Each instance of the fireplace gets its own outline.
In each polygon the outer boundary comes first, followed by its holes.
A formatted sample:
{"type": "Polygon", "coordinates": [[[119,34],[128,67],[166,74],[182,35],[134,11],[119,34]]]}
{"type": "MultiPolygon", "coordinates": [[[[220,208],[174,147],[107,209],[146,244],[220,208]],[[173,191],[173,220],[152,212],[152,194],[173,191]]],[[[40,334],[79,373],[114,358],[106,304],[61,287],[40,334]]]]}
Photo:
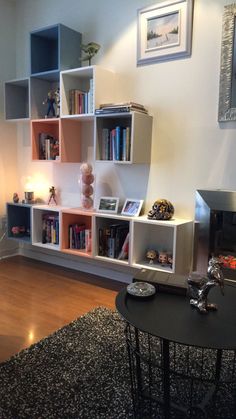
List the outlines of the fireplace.
{"type": "Polygon", "coordinates": [[[209,259],[212,255],[220,258],[223,264],[224,277],[236,281],[236,191],[212,190],[196,190],[195,227],[195,266],[194,270],[202,274],[206,274],[209,259]]]}

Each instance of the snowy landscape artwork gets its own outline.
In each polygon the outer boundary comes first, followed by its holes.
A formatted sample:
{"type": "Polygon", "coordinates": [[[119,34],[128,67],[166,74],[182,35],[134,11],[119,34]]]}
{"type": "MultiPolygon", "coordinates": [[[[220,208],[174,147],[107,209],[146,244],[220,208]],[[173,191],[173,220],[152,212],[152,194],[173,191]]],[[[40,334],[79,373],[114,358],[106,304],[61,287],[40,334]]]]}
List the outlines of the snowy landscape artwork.
{"type": "Polygon", "coordinates": [[[179,11],[172,13],[154,17],[147,19],[147,42],[146,46],[147,50],[178,45],[179,43],[179,11]]]}
{"type": "Polygon", "coordinates": [[[167,0],[160,3],[155,4],[138,10],[137,33],[137,66],[189,57],[191,54],[192,38],[193,8],[194,0],[167,0]]]}

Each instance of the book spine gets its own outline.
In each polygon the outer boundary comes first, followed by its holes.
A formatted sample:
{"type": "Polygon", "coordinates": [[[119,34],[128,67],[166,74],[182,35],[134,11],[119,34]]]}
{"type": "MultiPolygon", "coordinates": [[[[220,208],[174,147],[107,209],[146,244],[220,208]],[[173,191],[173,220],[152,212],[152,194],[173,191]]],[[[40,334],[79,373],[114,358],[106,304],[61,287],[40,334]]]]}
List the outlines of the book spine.
{"type": "Polygon", "coordinates": [[[120,149],[121,145],[120,132],[121,131],[120,126],[117,126],[115,129],[115,160],[119,161],[120,159],[120,149]]]}

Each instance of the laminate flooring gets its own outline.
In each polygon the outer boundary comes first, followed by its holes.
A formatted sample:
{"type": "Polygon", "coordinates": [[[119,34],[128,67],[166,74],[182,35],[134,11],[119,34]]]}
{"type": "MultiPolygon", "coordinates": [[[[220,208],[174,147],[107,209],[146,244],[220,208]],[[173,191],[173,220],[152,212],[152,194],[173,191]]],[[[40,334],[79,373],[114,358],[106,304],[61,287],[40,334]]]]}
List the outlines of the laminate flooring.
{"type": "Polygon", "coordinates": [[[93,275],[37,261],[20,256],[0,260],[0,362],[4,361],[22,349],[27,347],[52,333],[61,327],[96,307],[103,306],[111,309],[115,309],[115,298],[117,294],[126,284],[93,275]]]}

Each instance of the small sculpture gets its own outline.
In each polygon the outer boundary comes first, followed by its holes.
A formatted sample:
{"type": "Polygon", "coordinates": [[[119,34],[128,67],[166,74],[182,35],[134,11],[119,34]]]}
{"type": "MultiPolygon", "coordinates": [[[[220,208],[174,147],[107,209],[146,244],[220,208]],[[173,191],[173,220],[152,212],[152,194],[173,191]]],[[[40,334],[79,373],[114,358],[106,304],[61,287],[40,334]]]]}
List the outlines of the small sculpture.
{"type": "Polygon", "coordinates": [[[18,193],[14,193],[13,196],[13,201],[14,203],[18,203],[19,202],[19,198],[18,193]]]}
{"type": "Polygon", "coordinates": [[[153,264],[154,263],[154,259],[155,261],[158,257],[158,253],[157,251],[153,249],[149,249],[146,253],[146,257],[149,261],[149,264],[153,264]]]}
{"type": "Polygon", "coordinates": [[[57,205],[56,196],[56,190],[54,186],[53,186],[49,188],[49,192],[50,194],[48,202],[48,206],[51,202],[52,200],[56,206],[57,205]]]}
{"type": "Polygon", "coordinates": [[[213,303],[208,303],[208,294],[211,288],[215,286],[219,285],[222,295],[224,295],[224,278],[221,267],[221,264],[218,258],[212,257],[209,262],[207,274],[207,277],[197,277],[191,276],[188,278],[188,282],[190,298],[190,304],[198,309],[201,313],[206,314],[210,310],[217,310],[217,305],[213,303]]]}
{"type": "Polygon", "coordinates": [[[174,207],[171,202],[165,199],[159,199],[154,202],[154,203],[151,210],[148,213],[148,219],[159,220],[168,220],[172,218],[174,214],[174,207]]]}
{"type": "Polygon", "coordinates": [[[89,61],[89,67],[91,64],[91,59],[96,55],[100,48],[100,45],[94,42],[91,42],[86,45],[83,45],[82,43],[81,47],[82,51],[86,54],[86,56],[82,58],[80,58],[80,61],[89,61]]]}

